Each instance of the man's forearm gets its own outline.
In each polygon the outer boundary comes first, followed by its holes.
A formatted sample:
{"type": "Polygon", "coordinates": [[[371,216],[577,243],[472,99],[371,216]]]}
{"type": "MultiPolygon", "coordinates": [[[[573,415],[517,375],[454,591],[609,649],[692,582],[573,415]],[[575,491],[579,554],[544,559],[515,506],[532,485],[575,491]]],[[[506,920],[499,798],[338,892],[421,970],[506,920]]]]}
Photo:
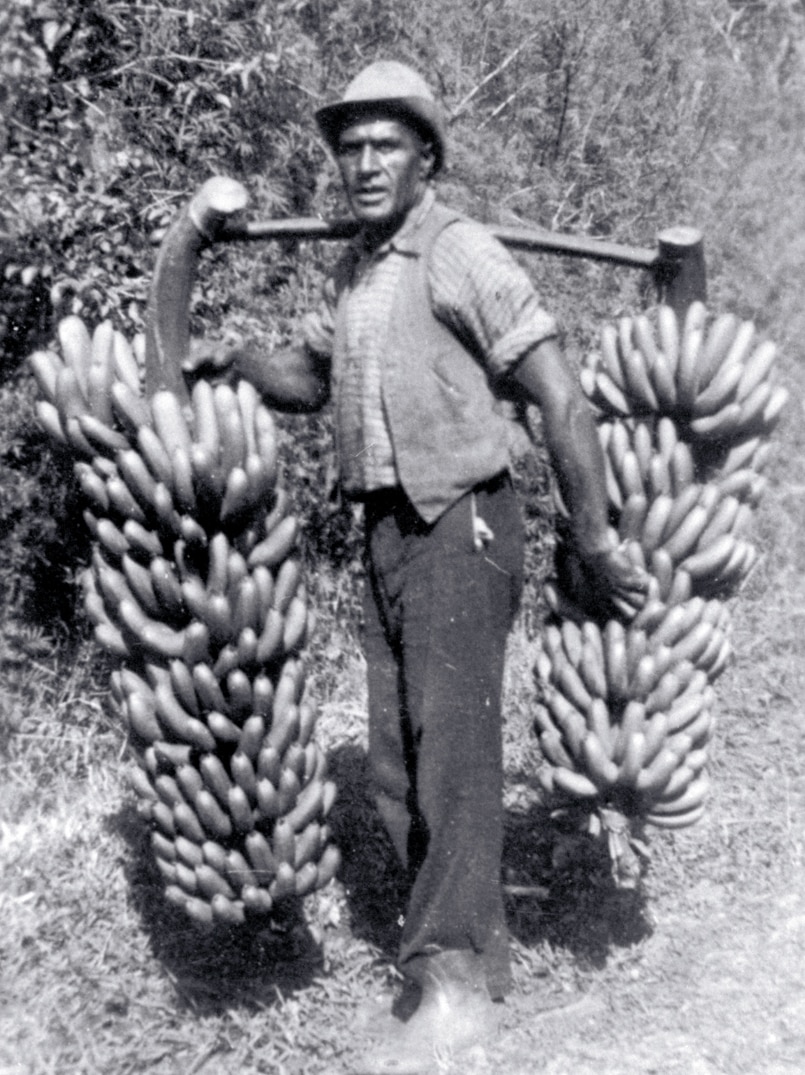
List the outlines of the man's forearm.
{"type": "Polygon", "coordinates": [[[515,377],[541,412],[545,444],[551,459],[561,494],[570,515],[575,542],[583,558],[591,558],[608,548],[608,510],[604,461],[591,410],[574,375],[555,341],[548,339],[522,360],[514,372],[515,377]]]}

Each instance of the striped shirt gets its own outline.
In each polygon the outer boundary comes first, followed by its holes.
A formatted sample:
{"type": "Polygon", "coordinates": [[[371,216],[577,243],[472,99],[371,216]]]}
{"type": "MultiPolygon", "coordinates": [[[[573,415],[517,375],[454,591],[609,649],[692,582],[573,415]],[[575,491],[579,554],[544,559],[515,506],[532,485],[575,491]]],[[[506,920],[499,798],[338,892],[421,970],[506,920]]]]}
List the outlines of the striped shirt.
{"type": "MultiPolygon", "coordinates": [[[[346,419],[337,433],[342,490],[348,494],[360,494],[399,484],[382,392],[382,360],[395,291],[404,259],[414,256],[409,243],[436,200],[431,189],[390,241],[371,251],[357,241],[346,250],[341,268],[348,282],[343,296],[345,339],[336,374],[346,419]]],[[[485,368],[492,383],[506,377],[529,350],[557,333],[555,321],[543,308],[525,271],[484,227],[471,221],[458,221],[443,230],[431,250],[428,273],[433,314],[454,332],[465,347],[485,368]]],[[[332,358],[334,344],[336,293],[332,277],[326,286],[323,305],[305,320],[304,340],[313,351],[332,358]]]]}

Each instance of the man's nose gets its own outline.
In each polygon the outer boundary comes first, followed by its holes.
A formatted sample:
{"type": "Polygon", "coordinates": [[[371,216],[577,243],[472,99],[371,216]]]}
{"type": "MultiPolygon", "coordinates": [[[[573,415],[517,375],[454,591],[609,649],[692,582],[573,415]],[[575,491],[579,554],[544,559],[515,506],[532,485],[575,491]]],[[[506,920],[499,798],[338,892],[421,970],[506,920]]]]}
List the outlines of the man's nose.
{"type": "Polygon", "coordinates": [[[361,149],[358,164],[359,169],[361,173],[370,173],[377,169],[378,163],[378,156],[374,147],[369,143],[365,143],[361,149]]]}

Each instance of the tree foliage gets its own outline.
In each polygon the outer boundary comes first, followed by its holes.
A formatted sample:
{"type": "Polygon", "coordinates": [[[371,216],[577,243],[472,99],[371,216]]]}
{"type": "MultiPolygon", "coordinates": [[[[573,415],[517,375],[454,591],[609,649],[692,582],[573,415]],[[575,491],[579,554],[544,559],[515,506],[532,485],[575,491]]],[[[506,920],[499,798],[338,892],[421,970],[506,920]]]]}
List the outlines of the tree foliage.
{"type": "MultiPolygon", "coordinates": [[[[311,120],[314,107],[339,95],[350,76],[371,59],[390,57],[413,63],[426,74],[447,107],[451,148],[442,188],[445,199],[486,221],[524,222],[650,246],[660,227],[696,220],[722,198],[724,217],[733,214],[729,166],[739,145],[769,153],[769,134],[793,140],[801,130],[778,127],[769,117],[802,114],[805,36],[801,6],[792,0],[693,0],[685,5],[672,0],[541,0],[441,0],[188,0],[13,0],[0,16],[0,101],[5,121],[0,136],[0,377],[11,396],[28,391],[22,359],[32,347],[47,340],[58,317],[76,311],[91,325],[107,316],[128,333],[140,328],[158,239],[183,201],[212,173],[233,175],[249,187],[254,216],[334,214],[341,210],[335,173],[311,120]]],[[[335,251],[315,244],[273,244],[265,249],[217,249],[206,257],[194,299],[193,329],[200,333],[228,331],[258,336],[267,347],[292,336],[335,251]]],[[[603,267],[534,257],[527,262],[539,289],[565,326],[570,351],[584,346],[601,318],[640,298],[641,280],[603,267]]],[[[334,547],[354,560],[350,526],[331,517],[322,497],[329,430],[326,416],[292,422],[294,483],[309,509],[311,546],[319,555],[334,547]]],[[[46,511],[30,498],[30,476],[48,468],[15,462],[4,492],[14,518],[46,511]]],[[[18,461],[31,410],[11,407],[14,417],[2,431],[1,459],[18,461]]],[[[5,523],[0,542],[20,542],[22,532],[5,523]]],[[[14,585],[15,599],[24,603],[26,584],[14,585]]]]}

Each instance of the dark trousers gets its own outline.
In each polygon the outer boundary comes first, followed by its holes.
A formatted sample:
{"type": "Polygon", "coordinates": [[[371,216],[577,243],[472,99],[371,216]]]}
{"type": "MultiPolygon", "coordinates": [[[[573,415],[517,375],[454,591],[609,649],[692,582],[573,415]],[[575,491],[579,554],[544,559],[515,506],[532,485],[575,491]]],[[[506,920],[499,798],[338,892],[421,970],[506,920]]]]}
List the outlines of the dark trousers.
{"type": "Polygon", "coordinates": [[[502,996],[510,986],[508,943],[500,885],[502,838],[502,746],[500,701],[506,640],[522,589],[523,531],[520,514],[508,476],[504,474],[463,497],[432,525],[425,524],[402,492],[375,494],[366,504],[367,584],[364,604],[369,696],[369,755],[379,811],[412,884],[399,952],[399,968],[409,977],[422,982],[429,958],[441,952],[464,952],[483,971],[492,997],[502,996]],[[473,515],[480,517],[495,535],[480,551],[474,544],[473,515]]]}

